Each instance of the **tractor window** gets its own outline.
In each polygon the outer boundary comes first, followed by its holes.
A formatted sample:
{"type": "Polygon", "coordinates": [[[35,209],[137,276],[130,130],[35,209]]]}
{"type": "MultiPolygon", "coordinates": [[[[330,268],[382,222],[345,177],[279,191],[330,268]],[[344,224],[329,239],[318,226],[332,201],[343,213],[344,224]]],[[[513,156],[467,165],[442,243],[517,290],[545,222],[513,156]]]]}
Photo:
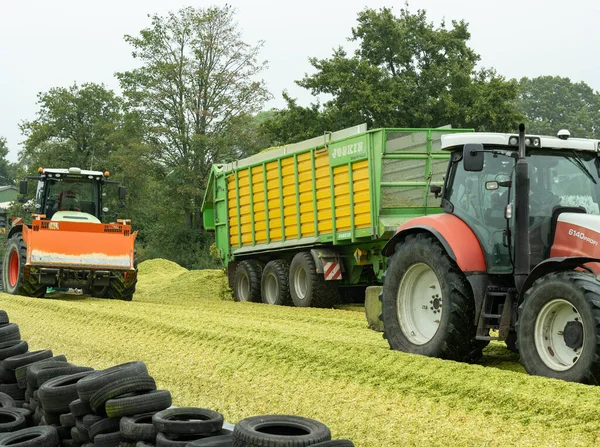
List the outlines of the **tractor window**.
{"type": "Polygon", "coordinates": [[[50,220],[53,214],[58,211],[78,211],[87,213],[98,217],[99,202],[98,191],[98,186],[96,181],[81,178],[70,178],[48,179],[46,186],[45,214],[50,220]]]}
{"type": "Polygon", "coordinates": [[[485,186],[488,181],[505,181],[510,180],[514,166],[514,159],[503,156],[495,156],[487,151],[484,155],[484,169],[480,172],[466,172],[463,168],[462,160],[453,162],[451,174],[451,185],[446,197],[453,206],[455,215],[460,218],[471,227],[481,243],[486,259],[489,273],[506,273],[512,270],[508,249],[503,243],[504,231],[506,227],[506,220],[504,216],[504,210],[509,201],[509,189],[504,187],[497,190],[487,190],[485,186]]]}

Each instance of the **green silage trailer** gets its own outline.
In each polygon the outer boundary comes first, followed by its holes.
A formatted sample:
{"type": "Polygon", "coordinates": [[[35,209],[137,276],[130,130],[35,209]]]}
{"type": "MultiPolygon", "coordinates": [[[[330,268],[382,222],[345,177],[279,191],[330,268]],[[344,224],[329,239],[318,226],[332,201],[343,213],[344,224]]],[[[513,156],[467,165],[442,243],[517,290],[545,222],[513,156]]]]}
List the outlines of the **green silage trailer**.
{"type": "Polygon", "coordinates": [[[442,184],[450,154],[441,151],[441,135],[473,130],[442,128],[425,129],[393,128],[366,130],[365,124],[294,144],[267,150],[250,157],[227,164],[217,164],[212,167],[202,207],[205,228],[215,232],[216,248],[227,269],[230,285],[237,301],[262,301],[269,304],[293,304],[299,307],[332,305],[342,297],[364,296],[365,286],[380,284],[387,260],[381,253],[383,246],[402,224],[411,218],[441,212],[439,198],[431,190],[442,184]]]}

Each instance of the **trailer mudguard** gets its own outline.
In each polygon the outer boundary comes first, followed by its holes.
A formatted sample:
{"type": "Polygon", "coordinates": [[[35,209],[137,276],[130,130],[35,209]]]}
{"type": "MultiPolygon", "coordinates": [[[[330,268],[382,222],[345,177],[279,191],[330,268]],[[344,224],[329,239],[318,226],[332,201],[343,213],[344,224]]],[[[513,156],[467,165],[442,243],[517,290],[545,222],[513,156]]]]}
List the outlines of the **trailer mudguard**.
{"type": "Polygon", "coordinates": [[[445,249],[448,254],[457,264],[464,273],[486,272],[486,265],[483,251],[477,238],[469,226],[456,216],[449,214],[438,214],[415,218],[410,220],[398,228],[397,232],[386,244],[382,252],[386,256],[391,256],[394,252],[396,244],[401,241],[408,235],[423,232],[427,232],[435,236],[445,249]]]}

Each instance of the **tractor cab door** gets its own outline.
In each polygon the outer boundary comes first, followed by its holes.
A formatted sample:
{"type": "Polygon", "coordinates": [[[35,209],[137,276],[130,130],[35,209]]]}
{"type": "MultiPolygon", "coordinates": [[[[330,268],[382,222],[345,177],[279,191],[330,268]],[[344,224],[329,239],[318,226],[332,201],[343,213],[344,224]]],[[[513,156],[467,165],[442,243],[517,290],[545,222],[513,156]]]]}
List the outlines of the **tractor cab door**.
{"type": "Polygon", "coordinates": [[[455,151],[452,156],[449,169],[447,185],[442,206],[445,210],[457,216],[469,226],[478,238],[484,253],[489,273],[499,274],[512,272],[512,265],[504,235],[506,227],[505,209],[510,200],[508,188],[504,187],[494,190],[486,189],[486,182],[502,182],[510,180],[514,165],[514,159],[503,156],[495,156],[489,152],[484,152],[484,166],[482,171],[476,172],[464,170],[461,151],[455,151]]]}

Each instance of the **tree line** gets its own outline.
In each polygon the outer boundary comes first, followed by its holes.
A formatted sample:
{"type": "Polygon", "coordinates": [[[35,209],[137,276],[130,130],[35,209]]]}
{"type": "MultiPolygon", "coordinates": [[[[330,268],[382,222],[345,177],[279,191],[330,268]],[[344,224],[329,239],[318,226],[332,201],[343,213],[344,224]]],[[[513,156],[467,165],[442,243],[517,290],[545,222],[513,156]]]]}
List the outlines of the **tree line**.
{"type": "Polygon", "coordinates": [[[86,83],[57,87],[38,94],[36,118],[19,125],[24,139],[17,164],[8,163],[6,140],[0,137],[0,184],[9,184],[37,171],[38,166],[108,170],[128,188],[127,207],[119,213],[132,219],[134,227],[140,230],[138,249],[141,258],[166,257],[188,268],[215,267],[217,261],[208,254],[213,237],[202,228],[201,204],[211,165],[236,160],[273,146],[295,142],[366,122],[369,127],[435,127],[448,125],[485,131],[513,132],[519,122],[527,122],[529,133],[552,134],[565,127],[576,137],[600,138],[600,94],[584,83],[557,76],[507,79],[492,68],[479,67],[480,56],[468,44],[470,35],[466,21],[435,24],[427,20],[426,11],[402,9],[396,15],[391,8],[361,10],[348,38],[358,46],[351,55],[341,45],[326,59],[309,58],[315,72],[295,82],[315,96],[324,94],[331,99],[302,106],[284,91],[285,108],[263,112],[264,104],[273,97],[261,77],[268,65],[259,55],[264,42],[248,43],[242,39],[235,12],[230,6],[203,8],[188,7],[164,16],[152,15],[148,27],[126,38],[138,68],[115,74],[123,94],[119,95],[102,84],[86,83]]]}

